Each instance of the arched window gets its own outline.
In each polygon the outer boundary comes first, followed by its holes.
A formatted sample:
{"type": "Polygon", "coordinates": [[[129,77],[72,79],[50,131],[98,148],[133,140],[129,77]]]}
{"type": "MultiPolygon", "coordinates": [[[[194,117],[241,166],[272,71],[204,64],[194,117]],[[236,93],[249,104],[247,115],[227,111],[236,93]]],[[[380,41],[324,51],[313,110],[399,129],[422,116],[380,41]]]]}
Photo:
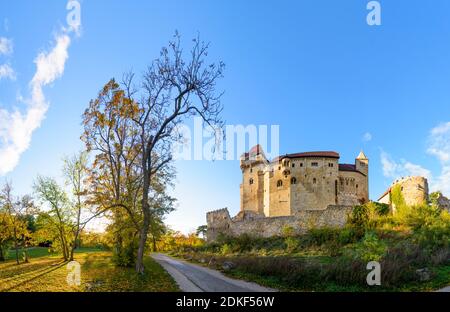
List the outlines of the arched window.
{"type": "Polygon", "coordinates": [[[282,180],[278,180],[277,183],[277,187],[282,187],[283,183],[282,180]]]}
{"type": "Polygon", "coordinates": [[[250,178],[249,183],[251,186],[254,182],[253,178],[250,178]]]}
{"type": "Polygon", "coordinates": [[[292,177],[291,180],[291,184],[297,184],[297,179],[294,177],[292,177]]]}

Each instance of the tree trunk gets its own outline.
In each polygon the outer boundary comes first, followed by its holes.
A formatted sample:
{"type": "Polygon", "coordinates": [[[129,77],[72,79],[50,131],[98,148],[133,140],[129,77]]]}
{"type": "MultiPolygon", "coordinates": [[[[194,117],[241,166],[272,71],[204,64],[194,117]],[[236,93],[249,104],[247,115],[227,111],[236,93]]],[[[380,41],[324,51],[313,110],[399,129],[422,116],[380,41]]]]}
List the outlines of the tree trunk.
{"type": "Polygon", "coordinates": [[[29,263],[28,250],[27,251],[28,245],[27,240],[25,236],[23,238],[23,246],[22,244],[23,249],[24,261],[25,263],[29,263]]]}
{"type": "Polygon", "coordinates": [[[62,229],[59,230],[60,234],[61,246],[63,254],[63,257],[66,262],[68,259],[68,250],[66,244],[66,243],[62,229]]]}
{"type": "MultiPolygon", "coordinates": [[[[147,235],[149,228],[149,213],[144,210],[144,216],[143,225],[140,232],[138,249],[136,263],[136,272],[140,274],[143,274],[145,269],[144,266],[143,259],[144,257],[145,247],[147,239],[147,235]]],[[[148,209],[147,206],[145,209],[148,209]]]]}
{"type": "Polygon", "coordinates": [[[74,251],[77,246],[77,242],[79,235],[79,229],[78,229],[75,235],[73,244],[72,245],[70,252],[70,261],[73,261],[74,259],[74,251]]]}
{"type": "Polygon", "coordinates": [[[153,245],[153,252],[157,252],[156,240],[155,235],[152,235],[153,245]]]}
{"type": "Polygon", "coordinates": [[[5,257],[3,252],[3,248],[1,244],[0,246],[0,261],[3,262],[5,261],[5,257]]]}
{"type": "Polygon", "coordinates": [[[16,257],[16,262],[18,266],[20,264],[19,259],[18,243],[17,240],[17,231],[15,227],[14,228],[14,245],[16,257]]]}
{"type": "Polygon", "coordinates": [[[150,177],[149,170],[146,170],[147,161],[144,160],[143,163],[144,170],[143,171],[144,176],[143,187],[142,202],[143,220],[143,224],[140,232],[138,249],[136,263],[136,273],[143,274],[145,269],[143,261],[146,241],[150,223],[150,218],[148,198],[149,191],[150,185],[150,177]]]}

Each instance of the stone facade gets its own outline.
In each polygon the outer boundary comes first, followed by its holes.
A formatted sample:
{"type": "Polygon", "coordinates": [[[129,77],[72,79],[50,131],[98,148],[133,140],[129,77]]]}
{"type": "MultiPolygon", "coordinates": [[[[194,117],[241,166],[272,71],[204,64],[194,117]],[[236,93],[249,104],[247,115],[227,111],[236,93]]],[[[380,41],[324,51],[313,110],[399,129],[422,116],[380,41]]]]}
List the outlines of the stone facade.
{"type": "Polygon", "coordinates": [[[295,215],[289,216],[265,217],[260,214],[250,211],[242,211],[232,219],[227,208],[225,208],[207,213],[207,237],[208,241],[214,241],[220,233],[233,236],[238,236],[246,233],[254,236],[263,237],[282,236],[283,228],[290,227],[298,234],[304,233],[309,229],[313,227],[322,227],[326,226],[339,227],[344,226],[353,207],[345,206],[330,206],[323,210],[306,210],[300,211],[295,215]]]}
{"type": "Polygon", "coordinates": [[[240,165],[243,178],[240,187],[240,211],[252,211],[267,217],[290,216],[294,215],[298,212],[308,210],[325,210],[329,205],[351,206],[366,203],[369,199],[369,161],[362,151],[353,164],[339,164],[340,155],[335,152],[313,152],[290,154],[278,157],[272,161],[267,160],[261,147],[257,145],[241,157],[240,165]]]}
{"type": "Polygon", "coordinates": [[[240,187],[240,211],[235,217],[231,218],[227,208],[207,213],[207,240],[214,241],[219,233],[236,236],[246,233],[257,236],[266,237],[281,235],[284,228],[288,226],[293,228],[298,233],[303,233],[312,227],[340,227],[345,224],[354,205],[363,204],[369,201],[369,161],[362,151],[357,157],[354,164],[339,164],[340,155],[335,152],[313,152],[290,154],[278,157],[271,161],[267,160],[261,147],[257,145],[241,157],[240,164],[243,178],[240,187]]]}
{"type": "Polygon", "coordinates": [[[391,194],[394,187],[399,186],[404,199],[406,204],[410,206],[414,206],[423,204],[428,202],[429,198],[429,190],[428,181],[426,178],[417,176],[411,176],[399,179],[393,182],[386,192],[380,197],[378,201],[382,203],[390,205],[393,211],[395,212],[395,206],[391,200],[391,194]]]}

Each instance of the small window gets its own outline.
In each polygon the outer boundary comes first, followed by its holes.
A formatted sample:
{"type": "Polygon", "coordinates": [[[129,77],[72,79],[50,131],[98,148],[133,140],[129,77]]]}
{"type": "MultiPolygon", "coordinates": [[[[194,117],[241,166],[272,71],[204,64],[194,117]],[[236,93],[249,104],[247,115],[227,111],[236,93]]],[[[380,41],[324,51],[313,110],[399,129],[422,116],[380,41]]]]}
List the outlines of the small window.
{"type": "Polygon", "coordinates": [[[356,189],[360,188],[359,187],[359,186],[360,185],[356,184],[356,189]]]}
{"type": "Polygon", "coordinates": [[[300,167],[303,167],[303,163],[300,163],[300,167]]]}
{"type": "Polygon", "coordinates": [[[292,163],[292,167],[294,168],[295,167],[295,163],[292,163]]]}
{"type": "Polygon", "coordinates": [[[333,163],[329,163],[328,166],[330,167],[334,167],[334,164],[333,163]]]}
{"type": "Polygon", "coordinates": [[[295,177],[292,177],[291,180],[291,184],[294,184],[292,185],[297,184],[297,181],[295,177]]]}
{"type": "Polygon", "coordinates": [[[318,162],[312,162],[311,165],[313,167],[318,167],[318,162]]]}
{"type": "Polygon", "coordinates": [[[250,170],[250,173],[254,172],[253,171],[252,167],[250,170]]]}
{"type": "Polygon", "coordinates": [[[317,179],[315,177],[313,180],[313,184],[316,184],[317,183],[317,179]]]}
{"type": "Polygon", "coordinates": [[[280,167],[279,165],[278,170],[281,170],[281,166],[280,167]]]}
{"type": "Polygon", "coordinates": [[[250,185],[254,184],[254,182],[253,178],[250,178],[249,183],[250,185]]]}
{"type": "Polygon", "coordinates": [[[282,187],[283,183],[282,180],[278,180],[277,183],[277,187],[282,187]]]}

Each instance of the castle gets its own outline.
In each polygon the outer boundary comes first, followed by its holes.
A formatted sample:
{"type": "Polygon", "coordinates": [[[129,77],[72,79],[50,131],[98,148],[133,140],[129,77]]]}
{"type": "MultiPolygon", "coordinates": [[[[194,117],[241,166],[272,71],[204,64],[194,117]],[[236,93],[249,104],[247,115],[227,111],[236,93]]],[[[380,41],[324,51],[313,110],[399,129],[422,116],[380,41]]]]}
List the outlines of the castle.
{"type": "MultiPolygon", "coordinates": [[[[240,161],[240,165],[242,172],[242,182],[240,186],[240,211],[236,216],[231,217],[227,208],[221,209],[207,213],[207,241],[214,241],[220,233],[235,236],[243,234],[250,234],[262,237],[281,236],[284,228],[290,227],[297,233],[303,233],[313,227],[341,227],[345,225],[354,206],[369,202],[369,161],[362,150],[357,157],[354,164],[339,164],[340,154],[328,151],[299,153],[280,156],[271,161],[267,160],[260,145],[256,145],[249,152],[242,155],[240,161]]],[[[394,214],[397,210],[392,200],[392,191],[398,187],[407,205],[414,206],[429,202],[429,188],[427,179],[423,177],[407,177],[396,180],[379,199],[380,203],[388,204],[394,214]]],[[[437,200],[439,208],[450,211],[450,199],[440,194],[437,200]]]]}
{"type": "Polygon", "coordinates": [[[207,213],[207,237],[209,241],[215,240],[219,233],[237,236],[245,233],[265,237],[280,235],[285,227],[290,227],[300,234],[313,226],[343,226],[355,205],[363,204],[369,201],[369,160],[362,151],[357,157],[354,164],[339,164],[340,156],[337,152],[326,151],[298,153],[282,155],[270,161],[266,158],[260,145],[255,145],[249,152],[242,155],[240,161],[240,167],[242,171],[242,182],[240,186],[240,212],[232,218],[227,208],[214,211],[207,213]]]}
{"type": "Polygon", "coordinates": [[[305,210],[325,210],[329,205],[352,206],[369,202],[369,160],[362,151],[356,159],[354,164],[339,164],[340,155],[335,152],[324,151],[299,153],[280,156],[271,161],[267,160],[260,145],[256,145],[247,153],[241,156],[240,163],[243,178],[240,187],[240,210],[253,212],[266,217],[289,216],[305,210]]]}

